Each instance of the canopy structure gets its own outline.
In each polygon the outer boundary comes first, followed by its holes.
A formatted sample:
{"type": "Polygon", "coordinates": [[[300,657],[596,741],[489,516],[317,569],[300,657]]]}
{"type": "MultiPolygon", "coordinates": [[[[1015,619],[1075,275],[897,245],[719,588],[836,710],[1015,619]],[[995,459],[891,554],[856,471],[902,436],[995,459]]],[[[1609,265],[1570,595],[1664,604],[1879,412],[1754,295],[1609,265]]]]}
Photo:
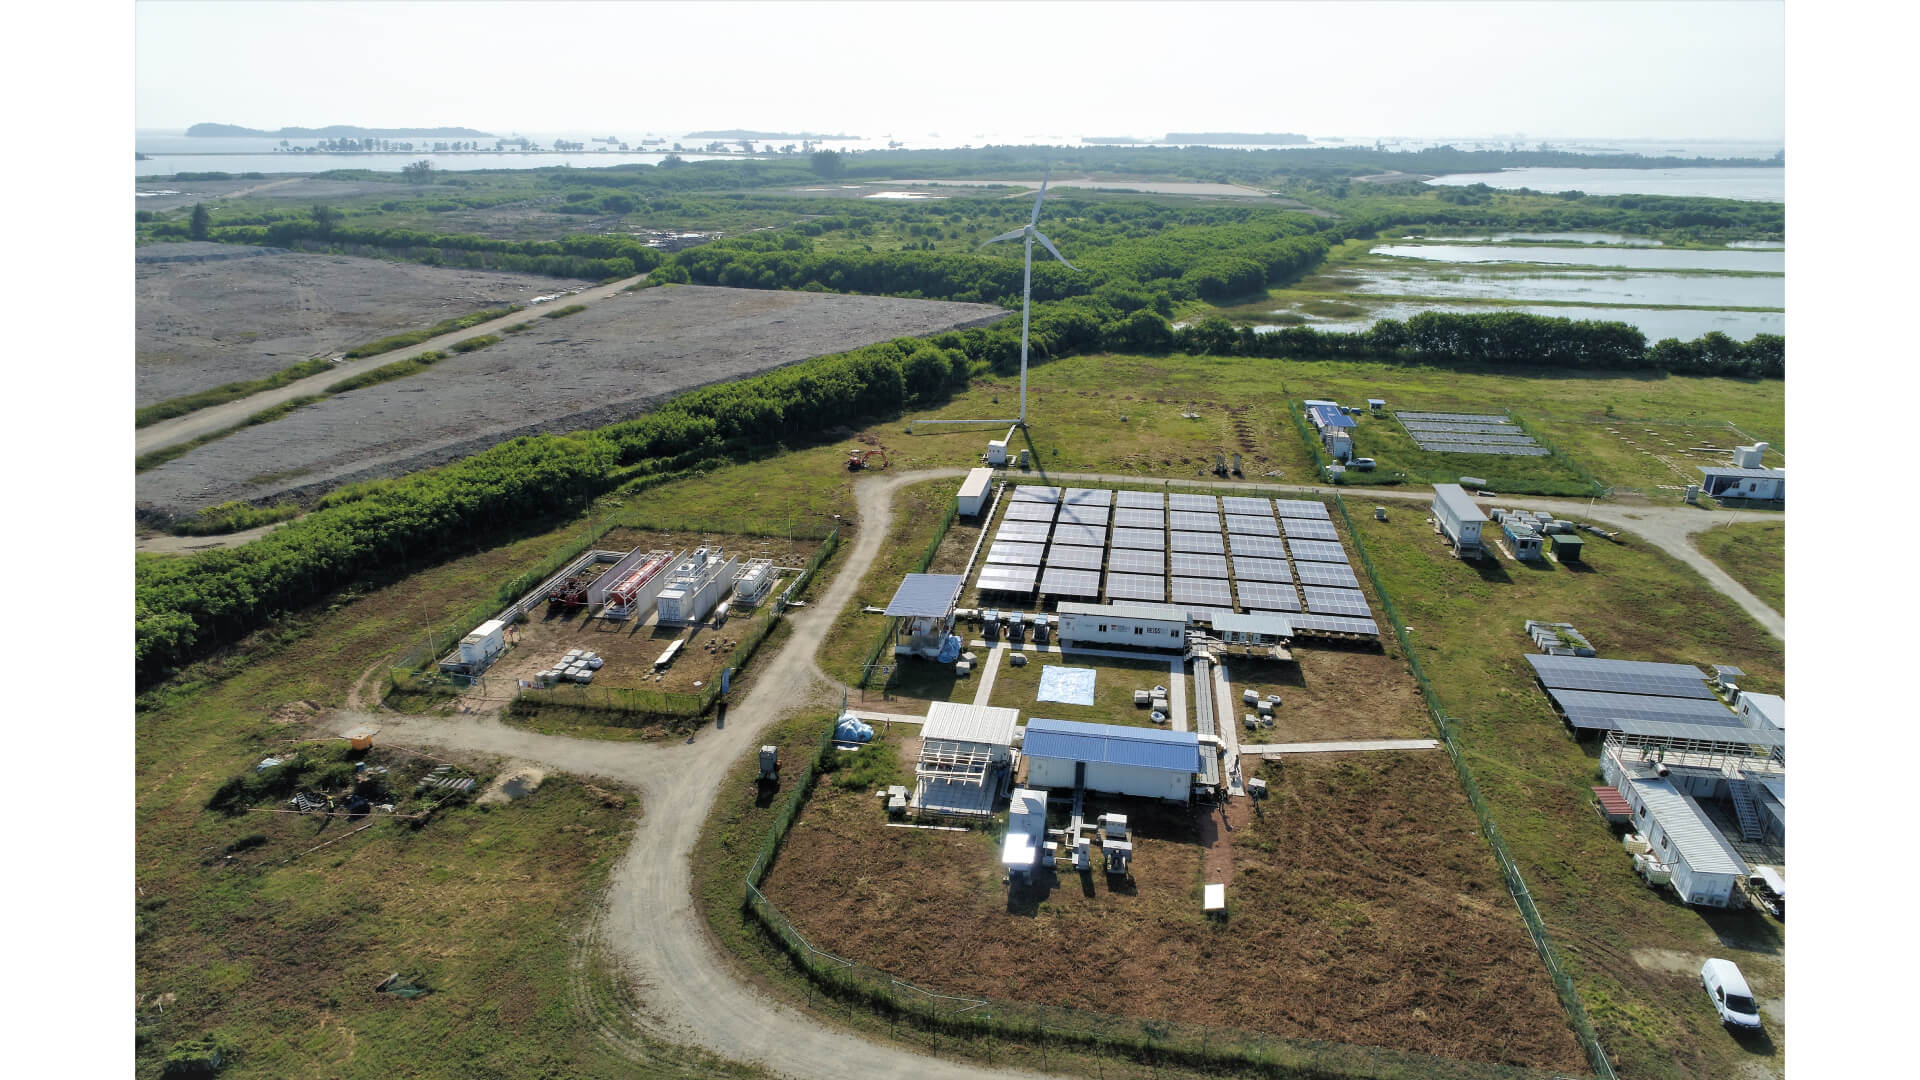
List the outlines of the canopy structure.
{"type": "Polygon", "coordinates": [[[885,611],[886,616],[942,618],[951,613],[956,605],[965,581],[964,575],[944,574],[908,574],[904,578],[885,611]]]}

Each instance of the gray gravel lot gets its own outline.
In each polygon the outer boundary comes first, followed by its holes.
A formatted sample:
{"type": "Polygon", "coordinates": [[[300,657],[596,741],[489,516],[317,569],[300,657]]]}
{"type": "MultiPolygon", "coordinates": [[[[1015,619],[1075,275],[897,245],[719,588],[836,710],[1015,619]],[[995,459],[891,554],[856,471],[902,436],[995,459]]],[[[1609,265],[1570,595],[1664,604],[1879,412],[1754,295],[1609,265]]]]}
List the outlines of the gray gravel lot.
{"type": "Polygon", "coordinates": [[[311,496],[344,483],[408,472],[471,454],[518,435],[593,428],[642,414],[675,393],[878,341],[994,322],[1007,313],[997,306],[881,297],[681,286],[618,294],[562,320],[533,319],[533,328],[474,353],[449,357],[421,374],[334,397],[277,420],[208,444],[136,478],[136,508],[182,514],[228,500],[311,496]]]}
{"type": "Polygon", "coordinates": [[[334,353],[396,333],[424,328],[451,317],[591,284],[587,282],[533,275],[465,270],[229,244],[190,242],[145,245],[136,249],[136,404],[142,406],[234,381],[259,378],[322,353],[334,353]]]}

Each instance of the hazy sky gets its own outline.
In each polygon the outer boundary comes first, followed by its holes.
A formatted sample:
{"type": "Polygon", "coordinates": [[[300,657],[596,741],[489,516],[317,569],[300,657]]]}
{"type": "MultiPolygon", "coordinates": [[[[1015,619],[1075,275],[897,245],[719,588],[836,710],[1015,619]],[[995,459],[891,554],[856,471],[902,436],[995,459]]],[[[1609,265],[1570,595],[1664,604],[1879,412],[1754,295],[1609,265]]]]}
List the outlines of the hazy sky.
{"type": "Polygon", "coordinates": [[[497,132],[655,131],[724,127],[904,135],[1006,133],[1158,136],[1170,130],[1296,131],[1310,135],[1477,135],[1783,138],[1785,121],[1784,6],[1751,2],[1235,3],[473,3],[196,3],[149,0],[135,5],[136,126],[174,130],[202,120],[251,126],[469,126],[497,132]]]}

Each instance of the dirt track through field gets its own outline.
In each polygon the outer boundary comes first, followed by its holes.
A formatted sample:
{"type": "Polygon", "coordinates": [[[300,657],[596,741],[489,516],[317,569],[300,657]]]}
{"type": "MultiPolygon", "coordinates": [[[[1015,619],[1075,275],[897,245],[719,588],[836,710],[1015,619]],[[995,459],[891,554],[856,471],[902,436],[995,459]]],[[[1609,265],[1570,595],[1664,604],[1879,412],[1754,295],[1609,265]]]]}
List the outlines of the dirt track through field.
{"type": "MultiPolygon", "coordinates": [[[[792,614],[792,639],[773,656],[722,726],[702,730],[681,745],[618,743],[535,734],[502,724],[495,701],[478,713],[446,718],[364,712],[364,693],[379,668],[371,669],[349,695],[349,707],[326,720],[336,734],[368,721],[382,726],[382,741],[491,753],[580,775],[604,777],[633,786],[645,799],[646,815],[636,829],[632,846],[614,871],[604,911],[588,937],[610,945],[638,991],[638,1023],[659,1038],[702,1046],[729,1058],[761,1063],[783,1075],[827,1078],[933,1077],[939,1080],[1035,1074],[942,1061],[893,1045],[870,1042],[826,1026],[819,1019],[738,981],[710,938],[692,897],[690,858],[723,778],[774,721],[801,708],[836,703],[837,695],[814,661],[835,614],[847,604],[888,534],[891,496],[902,487],[931,478],[964,476],[958,468],[865,477],[855,487],[858,519],[846,563],[820,597],[792,614]]],[[[1695,518],[1716,525],[1722,516],[1676,509],[1593,512],[1553,500],[1526,500],[1634,529],[1652,543],[1680,557],[1695,518]]],[[[1353,495],[1403,499],[1423,497],[1415,493],[1351,490],[1353,495]]],[[[1291,491],[1324,491],[1296,484],[1291,491]]]]}

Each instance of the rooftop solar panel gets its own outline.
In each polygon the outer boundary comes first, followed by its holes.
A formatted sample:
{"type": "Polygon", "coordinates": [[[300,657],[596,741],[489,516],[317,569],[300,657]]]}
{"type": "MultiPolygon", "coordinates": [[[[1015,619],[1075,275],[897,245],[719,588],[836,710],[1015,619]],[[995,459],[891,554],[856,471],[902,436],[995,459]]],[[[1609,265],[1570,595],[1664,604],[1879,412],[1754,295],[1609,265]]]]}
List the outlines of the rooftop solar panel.
{"type": "Polygon", "coordinates": [[[1365,617],[1372,613],[1363,593],[1356,589],[1331,588],[1318,586],[1301,586],[1308,612],[1319,614],[1365,617]]]}
{"type": "Polygon", "coordinates": [[[1027,543],[1011,541],[997,541],[989,547],[985,561],[988,565],[999,564],[1035,566],[1040,565],[1044,553],[1045,545],[1040,543],[1027,543]]]}
{"type": "Polygon", "coordinates": [[[1248,557],[1236,551],[1233,557],[1234,576],[1242,581],[1258,581],[1287,582],[1293,580],[1291,569],[1284,558],[1248,557]]]}
{"type": "Polygon", "coordinates": [[[1057,507],[1051,503],[1031,501],[1016,501],[1008,504],[1004,519],[1011,521],[1022,520],[1050,522],[1054,519],[1057,507]]]}
{"type": "Polygon", "coordinates": [[[1341,544],[1335,542],[1289,539],[1286,543],[1292,559],[1297,563],[1306,561],[1348,563],[1349,559],[1341,544]]]}
{"type": "Polygon", "coordinates": [[[1227,575],[1227,561],[1224,555],[1176,552],[1169,555],[1173,574],[1183,576],[1225,579],[1227,575]]]}
{"type": "Polygon", "coordinates": [[[1123,506],[1113,510],[1113,523],[1119,527],[1155,529],[1164,530],[1166,526],[1166,512],[1160,509],[1132,508],[1123,506]]]}
{"type": "Polygon", "coordinates": [[[1296,633],[1337,633],[1356,634],[1379,637],[1378,625],[1370,618],[1309,614],[1289,616],[1296,633]]]}
{"type": "Polygon", "coordinates": [[[1308,500],[1273,500],[1275,509],[1280,518],[1305,518],[1330,520],[1330,513],[1324,503],[1308,500]]]}
{"type": "Polygon", "coordinates": [[[1222,526],[1218,514],[1192,511],[1174,510],[1169,512],[1170,525],[1175,531],[1218,532],[1222,526]]]}
{"type": "Polygon", "coordinates": [[[1163,530],[1116,527],[1113,531],[1111,543],[1115,549],[1123,548],[1156,551],[1164,551],[1167,543],[1166,534],[1163,530]]]}
{"type": "Polygon", "coordinates": [[[1098,570],[1104,561],[1102,549],[1098,547],[1074,546],[1057,543],[1049,548],[1044,562],[1048,569],[1059,567],[1098,570]]]}
{"type": "Polygon", "coordinates": [[[995,534],[995,541],[1043,542],[1050,536],[1052,525],[1047,522],[1013,520],[1003,522],[998,528],[995,534]]]}
{"type": "Polygon", "coordinates": [[[1048,503],[1057,503],[1060,499],[1060,489],[1055,487],[1026,485],[1015,486],[1012,501],[1034,501],[1048,503]]]}
{"type": "Polygon", "coordinates": [[[1095,571],[1060,568],[1047,570],[1041,579],[1040,588],[1044,595],[1059,597],[1064,596],[1098,599],[1101,574],[1095,571]]]}
{"type": "Polygon", "coordinates": [[[1323,562],[1303,562],[1296,566],[1296,579],[1303,585],[1355,589],[1359,588],[1359,581],[1349,565],[1323,562]]]}
{"type": "Polygon", "coordinates": [[[1109,601],[1129,600],[1162,603],[1166,601],[1166,580],[1163,576],[1121,573],[1108,573],[1106,580],[1106,596],[1109,601]]]}
{"type": "Polygon", "coordinates": [[[1232,603],[1228,584],[1225,580],[1181,577],[1170,578],[1171,602],[1176,605],[1186,606],[1193,605],[1231,609],[1232,603]]]}
{"type": "Polygon", "coordinates": [[[1039,573],[1038,567],[1009,566],[989,564],[983,568],[976,583],[978,589],[984,591],[1030,592],[1034,589],[1039,573]]]}
{"type": "Polygon", "coordinates": [[[1061,506],[1058,520],[1062,522],[1071,522],[1105,526],[1108,522],[1111,511],[1108,507],[1071,504],[1061,506]]]}
{"type": "Polygon", "coordinates": [[[1330,521],[1297,518],[1283,520],[1285,535],[1289,538],[1311,540],[1338,541],[1338,533],[1330,521]]]}
{"type": "Polygon", "coordinates": [[[1249,536],[1242,534],[1229,535],[1229,542],[1231,550],[1235,556],[1252,556],[1262,558],[1284,559],[1287,555],[1284,541],[1277,537],[1249,536]]]}
{"type": "Polygon", "coordinates": [[[1108,558],[1108,568],[1112,571],[1133,574],[1164,574],[1166,569],[1166,558],[1164,552],[1120,548],[1116,547],[1110,551],[1108,558]]]}
{"type": "Polygon", "coordinates": [[[1105,546],[1106,530],[1105,526],[1073,523],[1062,523],[1055,526],[1052,539],[1055,546],[1062,544],[1100,548],[1105,546]]]}
{"type": "Polygon", "coordinates": [[[1228,515],[1260,515],[1271,516],[1273,512],[1272,503],[1269,499],[1239,496],[1226,496],[1221,498],[1222,507],[1228,515]]]}
{"type": "Polygon", "coordinates": [[[1218,496],[1189,494],[1169,494],[1168,505],[1170,510],[1218,513],[1218,496]]]}
{"type": "Polygon", "coordinates": [[[1217,532],[1187,532],[1177,531],[1169,534],[1169,547],[1172,551],[1221,554],[1226,550],[1222,536],[1217,532]]]}
{"type": "Polygon", "coordinates": [[[1620,720],[1627,719],[1742,727],[1739,717],[1717,700],[1561,689],[1549,689],[1549,694],[1574,727],[1592,730],[1616,730],[1620,720]]]}
{"type": "Polygon", "coordinates": [[[1300,602],[1294,588],[1290,583],[1241,580],[1237,584],[1237,593],[1240,606],[1246,609],[1276,610],[1292,612],[1300,610],[1300,602]]]}
{"type": "Polygon", "coordinates": [[[1536,654],[1528,654],[1524,657],[1535,669],[1542,683],[1550,688],[1650,695],[1667,697],[1713,699],[1714,694],[1705,686],[1705,677],[1699,670],[1689,665],[1536,654]]]}
{"type": "Polygon", "coordinates": [[[1108,507],[1113,505],[1115,492],[1110,489],[1078,488],[1066,488],[1062,500],[1069,505],[1108,507]]]}
{"type": "Polygon", "coordinates": [[[1161,492],[1122,490],[1116,493],[1116,504],[1120,507],[1131,508],[1164,509],[1166,496],[1161,492]]]}

